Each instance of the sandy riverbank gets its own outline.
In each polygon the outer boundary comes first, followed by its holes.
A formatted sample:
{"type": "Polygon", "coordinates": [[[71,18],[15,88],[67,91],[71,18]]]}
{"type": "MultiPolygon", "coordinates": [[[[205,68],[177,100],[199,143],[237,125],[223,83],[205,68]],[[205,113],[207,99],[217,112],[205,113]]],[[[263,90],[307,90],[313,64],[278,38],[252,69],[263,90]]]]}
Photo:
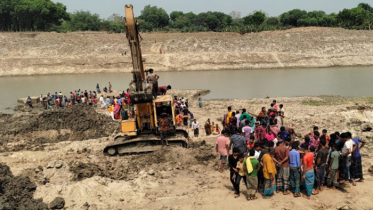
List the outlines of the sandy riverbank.
{"type": "MultiPolygon", "coordinates": [[[[358,98],[350,99],[335,97],[301,97],[297,98],[277,98],[278,102],[284,104],[286,118],[285,125],[293,127],[300,137],[310,131],[315,124],[330,131],[351,131],[354,135],[368,141],[367,147],[362,148],[365,183],[355,186],[347,184],[339,191],[325,191],[309,200],[278,194],[267,200],[246,201],[243,196],[237,199],[233,198],[233,192],[229,190],[229,170],[221,174],[217,169],[218,156],[213,149],[217,136],[206,136],[202,127],[200,137],[191,139],[189,149],[173,147],[149,154],[115,157],[103,156],[102,149],[113,140],[118,127],[108,117],[89,113],[95,110],[81,108],[85,111],[80,111],[79,106],[73,109],[57,110],[52,113],[36,109],[20,108],[14,115],[0,115],[0,124],[1,128],[0,161],[8,165],[14,175],[28,176],[37,187],[33,198],[42,198],[47,204],[57,197],[64,197],[66,209],[149,209],[149,205],[154,209],[239,209],[244,206],[268,209],[336,209],[345,205],[350,209],[372,209],[371,198],[371,190],[373,186],[373,173],[368,171],[373,167],[372,132],[365,129],[373,126],[373,101],[368,98],[358,98]]],[[[258,113],[262,106],[268,106],[273,99],[231,100],[215,100],[205,101],[202,109],[198,107],[194,97],[201,90],[173,90],[168,93],[191,98],[190,109],[202,125],[208,118],[218,123],[229,105],[235,109],[247,108],[250,112],[258,113]]]]}
{"type": "MultiPolygon", "coordinates": [[[[276,31],[246,34],[242,35],[234,33],[142,33],[143,40],[141,44],[147,68],[153,68],[159,71],[221,70],[226,69],[257,69],[280,68],[297,68],[343,66],[373,65],[373,31],[362,31],[346,30],[338,28],[323,28],[312,27],[292,29],[283,31],[276,31]],[[159,54],[161,49],[164,54],[159,54]]],[[[125,34],[109,34],[102,32],[44,33],[34,32],[36,33],[0,33],[0,76],[23,75],[50,74],[91,73],[102,72],[130,72],[132,64],[125,34]],[[121,54],[127,51],[127,55],[121,54]]]]}

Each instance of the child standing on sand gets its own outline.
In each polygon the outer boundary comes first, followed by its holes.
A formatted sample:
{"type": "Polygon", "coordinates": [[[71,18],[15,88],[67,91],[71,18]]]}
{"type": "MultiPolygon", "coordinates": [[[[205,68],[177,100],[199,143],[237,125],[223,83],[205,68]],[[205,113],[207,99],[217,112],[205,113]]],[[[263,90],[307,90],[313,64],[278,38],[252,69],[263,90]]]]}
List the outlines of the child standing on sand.
{"type": "Polygon", "coordinates": [[[215,131],[215,124],[216,123],[212,122],[211,127],[211,133],[214,133],[215,131]]]}
{"type": "Polygon", "coordinates": [[[239,154],[238,159],[240,160],[237,162],[236,169],[238,170],[233,177],[233,178],[235,181],[235,198],[239,197],[240,195],[240,185],[241,179],[243,179],[245,183],[245,185],[247,185],[246,178],[246,174],[244,170],[244,159],[245,159],[243,154],[239,154]]]}
{"type": "Polygon", "coordinates": [[[220,134],[220,129],[218,124],[216,124],[216,133],[220,134]]]}

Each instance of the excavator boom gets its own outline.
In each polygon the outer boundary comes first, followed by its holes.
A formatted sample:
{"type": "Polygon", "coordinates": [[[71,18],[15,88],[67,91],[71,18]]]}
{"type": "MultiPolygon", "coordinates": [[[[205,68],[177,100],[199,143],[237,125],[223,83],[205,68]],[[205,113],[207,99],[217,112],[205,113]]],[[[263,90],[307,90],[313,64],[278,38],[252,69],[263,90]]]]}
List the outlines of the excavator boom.
{"type": "Polygon", "coordinates": [[[125,5],[125,22],[126,34],[128,41],[130,47],[133,67],[132,73],[134,78],[130,84],[130,98],[133,104],[139,103],[150,102],[152,99],[152,85],[145,82],[145,72],[143,64],[143,60],[140,46],[139,31],[139,24],[135,20],[133,12],[133,5],[125,5]]]}

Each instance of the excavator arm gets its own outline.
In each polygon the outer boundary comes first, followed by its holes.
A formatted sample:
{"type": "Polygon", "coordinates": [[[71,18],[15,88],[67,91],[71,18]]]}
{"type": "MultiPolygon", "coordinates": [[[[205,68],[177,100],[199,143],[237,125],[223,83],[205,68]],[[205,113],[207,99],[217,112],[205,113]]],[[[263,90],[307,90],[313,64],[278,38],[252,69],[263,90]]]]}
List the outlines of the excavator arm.
{"type": "Polygon", "coordinates": [[[126,35],[130,47],[133,67],[133,69],[131,72],[133,75],[133,79],[130,84],[129,92],[131,101],[134,104],[142,103],[151,102],[153,98],[152,95],[152,84],[145,82],[146,77],[144,68],[143,64],[143,60],[140,46],[139,31],[139,25],[137,21],[135,21],[133,10],[133,5],[125,5],[125,21],[126,35]]]}

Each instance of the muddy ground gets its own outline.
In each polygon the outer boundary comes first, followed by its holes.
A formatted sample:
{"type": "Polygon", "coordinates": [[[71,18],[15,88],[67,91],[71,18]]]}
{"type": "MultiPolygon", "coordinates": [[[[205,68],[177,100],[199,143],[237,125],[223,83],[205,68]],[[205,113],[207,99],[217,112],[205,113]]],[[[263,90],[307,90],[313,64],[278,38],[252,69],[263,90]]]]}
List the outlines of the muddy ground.
{"type": "MultiPolygon", "coordinates": [[[[0,141],[0,161],[8,166],[15,177],[27,177],[36,187],[33,197],[34,206],[48,204],[57,197],[65,198],[65,209],[213,209],[254,208],[273,209],[335,209],[339,208],[358,209],[373,209],[371,201],[373,183],[372,138],[373,108],[373,101],[368,98],[351,99],[336,97],[302,97],[298,98],[277,98],[278,103],[284,103],[286,120],[284,125],[293,127],[300,137],[310,131],[315,124],[330,131],[351,131],[353,135],[368,141],[367,146],[361,150],[363,156],[364,184],[359,183],[356,187],[346,184],[336,191],[324,191],[308,200],[279,194],[268,200],[260,199],[248,202],[242,197],[235,199],[230,185],[228,169],[222,173],[218,173],[218,156],[214,149],[216,135],[206,136],[202,127],[200,137],[190,139],[190,148],[171,147],[149,154],[110,157],[103,154],[102,150],[107,144],[112,143],[119,124],[112,121],[110,117],[97,113],[91,108],[78,106],[71,109],[64,109],[52,111],[24,108],[12,115],[0,115],[1,132],[0,141]],[[36,143],[36,139],[41,136],[47,140],[36,143]],[[68,138],[57,137],[69,133],[68,138]],[[41,197],[43,201],[35,203],[41,197]]],[[[250,112],[259,113],[261,106],[268,107],[272,99],[234,100],[218,100],[204,101],[204,107],[199,109],[193,96],[200,91],[171,90],[170,94],[191,98],[190,109],[202,125],[208,118],[217,123],[222,117],[229,104],[235,109],[247,108],[250,112]]],[[[241,192],[245,191],[244,185],[241,185],[241,192]]],[[[191,135],[191,130],[187,129],[191,135]]]]}

